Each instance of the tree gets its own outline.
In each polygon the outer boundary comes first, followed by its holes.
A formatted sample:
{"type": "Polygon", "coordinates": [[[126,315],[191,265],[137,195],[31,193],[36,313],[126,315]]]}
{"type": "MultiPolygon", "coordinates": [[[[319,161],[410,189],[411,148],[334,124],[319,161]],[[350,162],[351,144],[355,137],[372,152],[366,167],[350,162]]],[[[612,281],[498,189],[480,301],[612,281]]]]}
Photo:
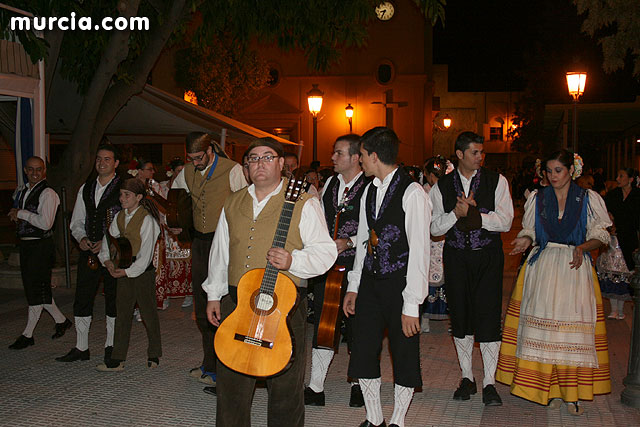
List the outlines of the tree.
{"type": "Polygon", "coordinates": [[[633,63],[633,75],[640,78],[640,7],[636,0],[574,0],[579,15],[586,14],[582,27],[583,32],[597,39],[602,48],[604,58],[603,67],[607,73],[624,68],[627,61],[633,63]]]}
{"type": "MultiPolygon", "coordinates": [[[[57,74],[76,84],[82,97],[82,106],[69,142],[58,163],[49,167],[49,178],[54,187],[64,187],[73,195],[93,168],[95,151],[108,126],[130,98],[141,92],[157,59],[168,44],[189,41],[191,48],[208,49],[222,37],[245,49],[255,39],[276,43],[283,49],[299,48],[303,50],[312,69],[323,71],[338,59],[340,46],[360,45],[366,41],[366,24],[373,16],[374,7],[380,0],[241,0],[109,0],[80,2],[73,0],[7,0],[8,5],[32,12],[39,17],[63,16],[90,17],[97,23],[104,17],[148,17],[150,24],[150,31],[62,31],[58,29],[45,32],[44,38],[39,38],[31,31],[9,31],[7,25],[13,13],[0,8],[0,32],[4,38],[18,38],[34,61],[44,57],[46,62],[47,95],[51,82],[57,74]],[[189,25],[198,16],[203,24],[191,31],[189,25]]],[[[432,23],[444,18],[444,0],[413,0],[432,23]]],[[[67,209],[73,205],[74,197],[69,197],[67,209]]],[[[52,100],[47,96],[50,109],[52,100]]]]}

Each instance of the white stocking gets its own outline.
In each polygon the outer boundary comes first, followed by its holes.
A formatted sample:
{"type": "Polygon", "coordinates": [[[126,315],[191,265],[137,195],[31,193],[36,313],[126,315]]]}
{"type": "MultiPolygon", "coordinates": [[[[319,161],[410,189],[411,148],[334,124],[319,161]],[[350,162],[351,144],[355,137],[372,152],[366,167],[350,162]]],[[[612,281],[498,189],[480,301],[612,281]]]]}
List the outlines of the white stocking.
{"type": "Polygon", "coordinates": [[[359,380],[362,390],[365,403],[366,413],[366,417],[369,422],[375,425],[379,425],[384,421],[380,397],[381,378],[367,379],[360,378],[359,380]]]}
{"type": "Polygon", "coordinates": [[[60,310],[55,303],[54,299],[52,298],[51,304],[46,304],[44,305],[44,309],[51,315],[56,323],[63,323],[67,320],[63,313],[60,310]]]}
{"type": "Polygon", "coordinates": [[[405,417],[413,396],[414,388],[405,387],[397,384],[395,384],[394,391],[394,409],[393,414],[390,421],[390,424],[395,424],[400,427],[404,427],[404,423],[405,417]]]}
{"type": "Polygon", "coordinates": [[[76,348],[81,351],[84,351],[88,349],[88,341],[89,331],[92,319],[91,315],[84,317],[75,317],[75,323],[77,338],[76,348]]]}
{"type": "Polygon", "coordinates": [[[468,335],[464,338],[460,338],[454,337],[454,341],[457,352],[460,367],[462,371],[462,377],[467,378],[472,381],[474,380],[472,369],[472,354],[474,342],[474,338],[472,335],[468,335]]]}
{"type": "Polygon", "coordinates": [[[31,338],[34,330],[38,322],[41,315],[43,309],[43,305],[30,305],[28,308],[28,319],[27,324],[23,333],[21,334],[27,338],[31,338]]]}
{"type": "Polygon", "coordinates": [[[314,392],[319,393],[324,390],[324,384],[328,370],[334,354],[334,350],[312,348],[312,359],[310,381],[309,386],[314,392]]]}
{"type": "Polygon", "coordinates": [[[480,343],[480,347],[483,361],[484,369],[483,388],[489,385],[495,384],[495,374],[497,366],[499,350],[500,349],[501,341],[496,341],[494,342],[480,343]]]}
{"type": "Polygon", "coordinates": [[[114,334],[115,324],[116,318],[114,317],[106,316],[106,332],[107,330],[106,338],[105,347],[112,346],[113,346],[114,338],[114,334]]]}

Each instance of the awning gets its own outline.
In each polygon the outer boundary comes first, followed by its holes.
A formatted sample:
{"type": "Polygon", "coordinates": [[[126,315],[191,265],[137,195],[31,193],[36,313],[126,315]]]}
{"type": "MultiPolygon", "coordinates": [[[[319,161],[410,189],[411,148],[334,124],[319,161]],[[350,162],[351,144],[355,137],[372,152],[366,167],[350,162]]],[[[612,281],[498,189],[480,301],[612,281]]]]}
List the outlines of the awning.
{"type": "MultiPolygon", "coordinates": [[[[190,103],[150,85],[146,85],[141,93],[131,98],[120,111],[105,132],[105,136],[113,143],[184,143],[185,135],[194,131],[200,131],[212,134],[220,141],[224,138],[225,144],[234,143],[240,145],[249,145],[255,138],[270,137],[284,144],[293,145],[297,144],[202,107],[190,103]]],[[[49,111],[49,129],[53,139],[70,139],[72,126],[70,118],[64,119],[66,111],[49,111]],[[61,116],[56,119],[55,115],[61,116]]],[[[80,97],[76,95],[78,104],[80,97]]],[[[76,109],[80,107],[76,103],[76,109]]]]}

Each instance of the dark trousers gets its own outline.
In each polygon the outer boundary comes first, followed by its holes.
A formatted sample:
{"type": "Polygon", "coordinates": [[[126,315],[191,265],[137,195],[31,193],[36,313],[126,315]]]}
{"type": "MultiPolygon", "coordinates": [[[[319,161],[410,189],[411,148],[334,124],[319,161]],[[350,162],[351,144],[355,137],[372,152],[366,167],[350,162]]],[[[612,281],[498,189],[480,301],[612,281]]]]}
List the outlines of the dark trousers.
{"type": "Polygon", "coordinates": [[[214,339],[217,328],[208,322],[206,314],[207,298],[206,292],[202,289],[201,285],[207,278],[208,272],[209,254],[213,237],[213,232],[209,235],[197,236],[194,237],[191,248],[192,260],[192,282],[194,306],[196,317],[196,322],[202,337],[203,358],[202,365],[206,372],[216,372],[216,363],[217,359],[214,348],[214,339]]]}
{"type": "MultiPolygon", "coordinates": [[[[305,331],[307,307],[306,294],[291,314],[290,324],[293,335],[294,349],[293,353],[294,361],[284,372],[265,380],[268,390],[268,425],[273,427],[280,426],[304,426],[304,372],[306,364],[305,337],[305,331]]],[[[220,427],[251,427],[251,409],[256,380],[256,377],[247,376],[231,370],[218,361],[217,382],[217,402],[216,425],[220,427]]],[[[224,319],[235,309],[236,305],[231,296],[225,296],[221,303],[221,314],[224,319]]]]}
{"type": "Polygon", "coordinates": [[[78,263],[76,289],[73,309],[74,316],[81,317],[92,316],[95,298],[99,288],[100,277],[102,278],[105,298],[105,315],[111,317],[116,317],[116,279],[111,276],[106,269],[100,265],[96,270],[91,270],[88,266],[87,262],[90,252],[84,251],[79,254],[78,263]]]}
{"type": "Polygon", "coordinates": [[[492,342],[501,340],[502,286],[503,279],[504,257],[502,248],[488,248],[477,250],[459,250],[445,245],[443,252],[443,258],[445,281],[447,288],[447,300],[449,308],[453,337],[463,338],[467,335],[475,335],[475,342],[492,342]]]}
{"type": "Polygon", "coordinates": [[[28,305],[36,305],[51,304],[52,300],[51,281],[51,273],[55,257],[54,243],[52,237],[48,237],[43,239],[29,240],[21,240],[19,245],[21,277],[28,305]]]}
{"type": "Polygon", "coordinates": [[[151,269],[136,278],[122,277],[117,279],[117,310],[120,315],[116,318],[115,327],[114,346],[112,359],[125,360],[128,352],[134,307],[137,303],[147,331],[148,343],[148,358],[158,358],[162,356],[160,327],[155,298],[155,270],[151,269]]]}
{"type": "MultiPolygon", "coordinates": [[[[313,291],[314,324],[314,332],[312,342],[312,348],[319,348],[317,344],[317,337],[324,301],[325,285],[327,276],[326,274],[315,279],[313,291]]],[[[345,334],[349,351],[351,351],[353,341],[352,324],[354,316],[351,316],[345,319],[346,332],[345,334]]],[[[336,334],[339,336],[341,332],[340,326],[343,315],[342,308],[342,298],[339,307],[336,334]]],[[[345,272],[343,279],[343,289],[346,289],[346,284],[347,272],[345,272]]],[[[337,354],[340,340],[336,340],[338,344],[334,350],[337,354]]]]}
{"type": "Polygon", "coordinates": [[[402,292],[406,284],[406,279],[402,277],[390,279],[376,279],[363,271],[355,306],[356,316],[353,323],[354,341],[348,371],[348,377],[372,379],[380,377],[380,357],[385,329],[388,329],[389,347],[391,355],[395,383],[407,387],[418,387],[422,386],[420,363],[419,333],[407,339],[403,332],[401,320],[403,301],[402,292]]]}

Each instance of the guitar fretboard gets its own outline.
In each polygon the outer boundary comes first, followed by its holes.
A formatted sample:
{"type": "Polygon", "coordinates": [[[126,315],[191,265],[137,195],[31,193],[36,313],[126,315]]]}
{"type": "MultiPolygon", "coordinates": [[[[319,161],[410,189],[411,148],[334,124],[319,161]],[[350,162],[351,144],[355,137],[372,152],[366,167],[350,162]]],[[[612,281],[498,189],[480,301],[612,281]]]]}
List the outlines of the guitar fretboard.
{"type": "MultiPolygon", "coordinates": [[[[278,223],[275,235],[273,240],[272,247],[284,248],[287,238],[288,233],[293,211],[295,206],[295,202],[285,201],[278,223]]],[[[273,295],[279,270],[268,261],[267,264],[261,285],[261,293],[265,293],[269,295],[273,295]]]]}

